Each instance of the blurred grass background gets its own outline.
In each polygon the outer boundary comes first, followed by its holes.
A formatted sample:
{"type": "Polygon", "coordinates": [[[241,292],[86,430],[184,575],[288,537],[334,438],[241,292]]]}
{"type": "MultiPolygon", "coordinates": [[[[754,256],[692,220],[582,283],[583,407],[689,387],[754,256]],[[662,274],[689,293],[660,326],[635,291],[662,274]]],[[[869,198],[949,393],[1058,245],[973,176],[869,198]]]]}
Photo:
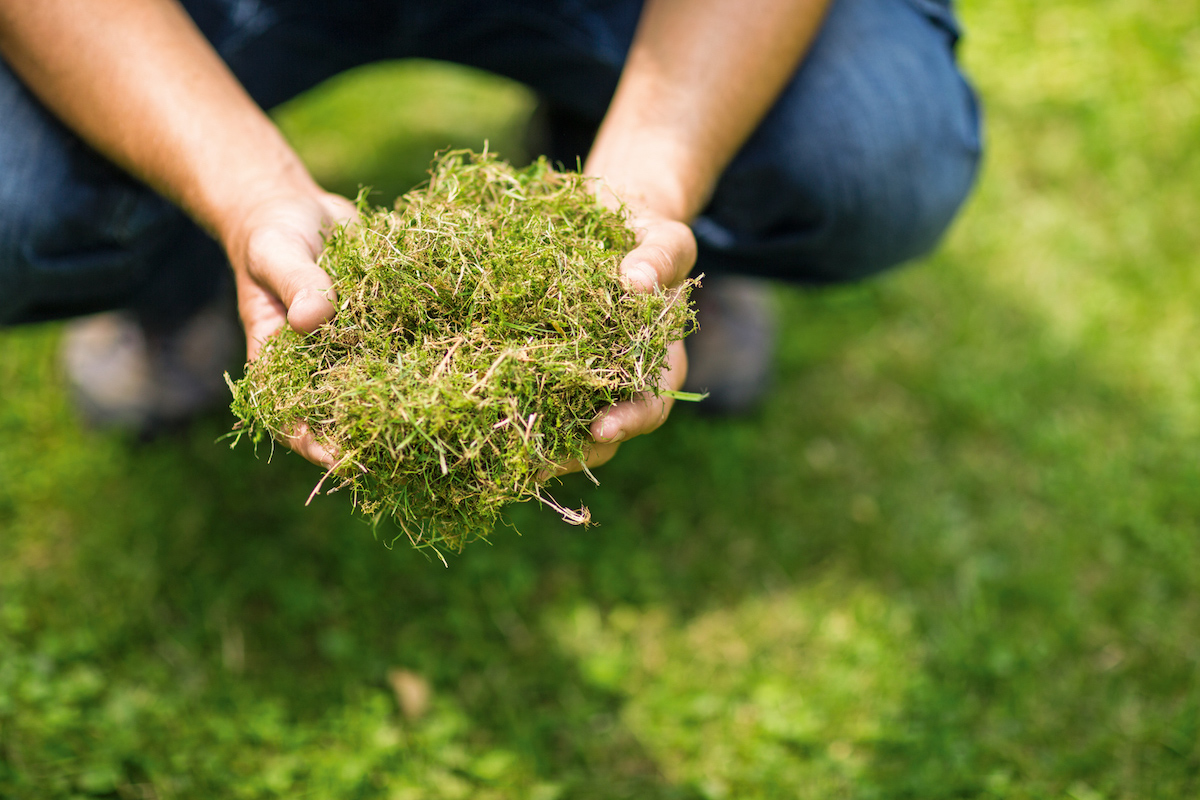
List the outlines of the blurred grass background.
{"type": "MultiPolygon", "coordinates": [[[[866,285],[819,292],[779,289],[786,320],[777,386],[765,410],[748,420],[712,421],[679,412],[660,433],[628,444],[594,487],[572,478],[561,495],[587,501],[602,527],[580,532],[527,505],[511,514],[523,536],[506,529],[443,566],[405,548],[387,552],[338,495],[302,505],[318,473],[292,456],[262,461],[214,442],[231,420],[214,419],[177,438],[143,445],[78,427],[55,365],[57,326],[3,331],[0,346],[0,798],[777,798],[1186,798],[1200,795],[1200,323],[1200,197],[1200,5],[1194,0],[966,0],[963,56],[987,104],[989,156],[978,192],[944,248],[930,260],[866,285]]],[[[277,112],[280,122],[325,184],[351,194],[361,181],[392,195],[420,177],[433,148],[483,143],[519,158],[533,98],[516,85],[439,64],[383,64],[336,80],[277,112]]]]}

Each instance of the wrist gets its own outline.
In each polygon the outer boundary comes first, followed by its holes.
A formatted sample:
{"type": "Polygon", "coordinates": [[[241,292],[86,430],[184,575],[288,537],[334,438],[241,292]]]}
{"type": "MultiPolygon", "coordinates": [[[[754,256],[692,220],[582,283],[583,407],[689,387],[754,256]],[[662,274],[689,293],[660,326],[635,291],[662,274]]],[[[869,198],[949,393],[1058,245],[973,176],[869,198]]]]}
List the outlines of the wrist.
{"type": "Polygon", "coordinates": [[[647,213],[682,222],[689,223],[701,211],[708,200],[712,187],[705,169],[688,158],[685,150],[664,137],[645,136],[605,135],[603,128],[584,167],[585,173],[599,179],[597,190],[603,202],[612,204],[614,198],[625,204],[635,216],[647,213]]]}
{"type": "Polygon", "coordinates": [[[245,229],[253,224],[260,211],[283,199],[324,194],[295,154],[280,137],[278,142],[264,148],[242,150],[236,159],[216,159],[210,164],[201,164],[198,169],[200,176],[194,183],[191,195],[181,198],[182,204],[195,219],[229,249],[231,245],[242,237],[245,229]]]}

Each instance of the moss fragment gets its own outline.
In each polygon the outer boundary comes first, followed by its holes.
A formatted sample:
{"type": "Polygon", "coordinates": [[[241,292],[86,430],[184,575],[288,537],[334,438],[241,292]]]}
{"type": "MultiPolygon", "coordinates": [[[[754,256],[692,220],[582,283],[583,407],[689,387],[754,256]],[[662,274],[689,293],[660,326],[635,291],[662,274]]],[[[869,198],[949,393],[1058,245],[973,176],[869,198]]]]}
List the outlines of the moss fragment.
{"type": "Polygon", "coordinates": [[[588,509],[565,509],[547,494],[541,477],[558,463],[587,457],[590,421],[606,406],[655,389],[671,342],[681,338],[694,319],[686,298],[694,283],[648,294],[628,290],[618,278],[618,265],[636,239],[623,216],[596,203],[585,177],[553,170],[544,159],[518,171],[491,155],[454,150],[435,159],[428,184],[399,198],[394,211],[368,207],[360,195],[358,223],[332,233],[319,263],[333,277],[339,300],[336,317],[308,336],[285,328],[270,339],[233,390],[238,436],[278,436],[304,422],[339,461],[329,480],[335,489],[349,488],[363,514],[393,517],[415,547],[456,550],[488,535],[505,504],[535,498],[557,509],[570,523],[588,523],[588,509]]]}

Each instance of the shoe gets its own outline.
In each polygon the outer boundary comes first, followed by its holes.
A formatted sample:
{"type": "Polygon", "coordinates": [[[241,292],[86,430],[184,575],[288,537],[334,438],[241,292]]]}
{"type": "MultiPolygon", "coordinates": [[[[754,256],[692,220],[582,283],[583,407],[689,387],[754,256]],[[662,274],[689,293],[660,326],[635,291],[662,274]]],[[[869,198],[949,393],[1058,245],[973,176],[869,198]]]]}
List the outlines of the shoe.
{"type": "Polygon", "coordinates": [[[130,312],[108,312],[69,323],[62,342],[61,358],[77,409],[85,422],[92,427],[126,429],[146,438],[228,403],[228,390],[223,377],[225,371],[236,365],[241,339],[240,327],[227,301],[202,309],[177,330],[161,333],[147,331],[130,312]]]}
{"type": "Polygon", "coordinates": [[[777,329],[775,310],[767,282],[740,276],[718,275],[704,278],[702,284],[691,294],[697,312],[697,328],[685,340],[690,369],[683,390],[709,394],[697,405],[700,412],[719,415],[736,415],[748,413],[760,404],[770,384],[777,329]]]}

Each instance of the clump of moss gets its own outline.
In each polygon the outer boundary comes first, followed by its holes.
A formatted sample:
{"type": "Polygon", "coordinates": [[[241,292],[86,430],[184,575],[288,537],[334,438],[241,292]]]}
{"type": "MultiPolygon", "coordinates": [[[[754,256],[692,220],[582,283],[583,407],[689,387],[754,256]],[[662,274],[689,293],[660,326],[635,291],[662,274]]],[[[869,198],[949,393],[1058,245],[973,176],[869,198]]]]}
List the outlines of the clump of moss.
{"type": "Polygon", "coordinates": [[[590,424],[602,408],[656,388],[670,342],[681,338],[694,318],[686,300],[692,284],[652,293],[631,291],[618,278],[618,264],[635,242],[622,214],[599,205],[582,175],[554,171],[544,159],[520,171],[488,154],[454,151],[435,159],[428,184],[399,198],[394,211],[369,208],[360,196],[358,222],[331,234],[319,263],[333,278],[339,301],[335,318],[307,336],[285,328],[270,339],[233,390],[239,434],[279,436],[303,421],[337,459],[333,482],[352,490],[357,507],[370,516],[392,515],[414,546],[459,551],[465,543],[487,536],[507,503],[535,498],[557,509],[571,523],[589,522],[587,509],[565,509],[544,492],[544,478],[558,463],[587,457],[590,424]]]}

